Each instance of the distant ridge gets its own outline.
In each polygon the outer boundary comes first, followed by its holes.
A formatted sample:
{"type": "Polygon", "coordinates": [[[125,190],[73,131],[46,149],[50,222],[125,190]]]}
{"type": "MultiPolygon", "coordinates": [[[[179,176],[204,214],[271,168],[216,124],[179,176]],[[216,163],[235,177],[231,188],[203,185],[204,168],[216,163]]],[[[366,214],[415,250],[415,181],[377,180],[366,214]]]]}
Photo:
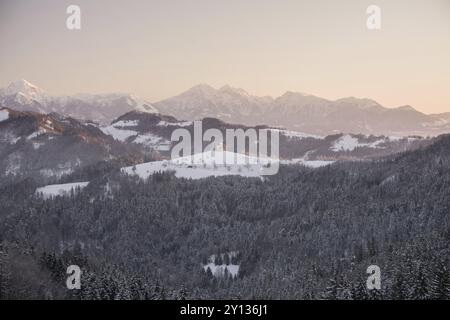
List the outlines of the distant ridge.
{"type": "Polygon", "coordinates": [[[100,94],[79,94],[71,96],[51,96],[37,86],[25,80],[17,80],[0,91],[0,107],[7,107],[20,111],[34,111],[42,113],[50,113],[54,112],[82,120],[92,120],[106,125],[127,112],[135,110],[142,112],[169,115],[181,120],[196,120],[211,117],[230,123],[249,125],[263,124],[311,134],[326,135],[340,133],[407,136],[413,135],[432,136],[450,132],[450,113],[428,115],[418,111],[409,105],[396,108],[387,108],[373,100],[365,98],[348,97],[335,100],[330,100],[307,94],[289,91],[276,98],[254,96],[243,89],[225,85],[218,89],[206,84],[199,84],[180,94],[152,104],[131,94],[122,93],[100,94]]]}

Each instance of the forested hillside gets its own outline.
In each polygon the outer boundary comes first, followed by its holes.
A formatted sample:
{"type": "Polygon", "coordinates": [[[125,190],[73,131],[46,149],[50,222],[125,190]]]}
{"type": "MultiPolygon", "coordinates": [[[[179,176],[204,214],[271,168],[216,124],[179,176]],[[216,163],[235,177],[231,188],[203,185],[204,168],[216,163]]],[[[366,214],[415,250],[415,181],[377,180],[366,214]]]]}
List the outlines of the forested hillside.
{"type": "Polygon", "coordinates": [[[36,187],[34,181],[30,179],[3,186],[0,192],[0,298],[149,299],[169,298],[378,299],[441,299],[450,297],[449,256],[450,244],[450,136],[444,136],[431,146],[377,160],[361,162],[343,162],[317,169],[295,166],[281,167],[279,174],[263,180],[233,176],[195,180],[178,179],[169,173],[152,175],[148,180],[122,175],[114,165],[89,168],[90,184],[84,190],[65,196],[46,200],[34,194],[36,187]],[[224,257],[231,252],[236,253],[232,262],[227,258],[215,264],[240,266],[238,276],[234,278],[226,272],[219,277],[203,267],[211,256],[224,257]],[[75,293],[65,290],[65,267],[75,261],[84,270],[81,290],[75,293]],[[381,268],[382,290],[368,292],[365,286],[367,267],[373,263],[381,268]]]}

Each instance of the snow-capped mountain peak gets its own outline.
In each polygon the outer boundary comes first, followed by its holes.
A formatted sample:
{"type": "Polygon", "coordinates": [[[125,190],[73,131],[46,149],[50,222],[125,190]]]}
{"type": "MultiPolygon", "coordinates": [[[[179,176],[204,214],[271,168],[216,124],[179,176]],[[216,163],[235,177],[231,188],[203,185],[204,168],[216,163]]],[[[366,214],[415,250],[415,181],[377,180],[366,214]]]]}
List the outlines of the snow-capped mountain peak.
{"type": "Polygon", "coordinates": [[[211,86],[207,84],[199,84],[192,87],[182,94],[191,95],[212,95],[215,93],[216,89],[211,86]]]}
{"type": "Polygon", "coordinates": [[[125,113],[134,110],[149,113],[156,113],[158,112],[151,104],[140,98],[127,93],[112,93],[98,94],[82,93],[73,95],[55,96],[47,94],[42,89],[24,79],[10,83],[6,88],[0,90],[0,107],[8,107],[20,111],[32,111],[42,113],[57,113],[81,120],[91,120],[100,122],[104,124],[109,124],[112,120],[125,113]]]}
{"type": "Polygon", "coordinates": [[[45,96],[45,92],[40,88],[24,79],[22,79],[10,83],[6,88],[2,90],[2,95],[19,95],[27,99],[32,100],[40,101],[45,96]]]}
{"type": "Polygon", "coordinates": [[[250,94],[246,91],[244,89],[231,87],[230,85],[226,85],[222,87],[218,90],[218,91],[222,93],[226,93],[229,94],[242,96],[246,97],[250,97],[250,94]]]}
{"type": "Polygon", "coordinates": [[[136,111],[148,113],[158,113],[158,110],[150,103],[136,96],[131,95],[129,96],[130,102],[134,102],[134,108],[136,111]]]}
{"type": "Polygon", "coordinates": [[[350,97],[346,97],[337,100],[334,102],[338,105],[346,104],[347,105],[353,106],[359,109],[363,110],[375,107],[381,108],[381,105],[375,101],[371,99],[363,98],[350,97]]]}
{"type": "Polygon", "coordinates": [[[411,106],[409,105],[405,105],[403,106],[398,107],[395,109],[402,111],[416,112],[418,111],[411,106]]]}

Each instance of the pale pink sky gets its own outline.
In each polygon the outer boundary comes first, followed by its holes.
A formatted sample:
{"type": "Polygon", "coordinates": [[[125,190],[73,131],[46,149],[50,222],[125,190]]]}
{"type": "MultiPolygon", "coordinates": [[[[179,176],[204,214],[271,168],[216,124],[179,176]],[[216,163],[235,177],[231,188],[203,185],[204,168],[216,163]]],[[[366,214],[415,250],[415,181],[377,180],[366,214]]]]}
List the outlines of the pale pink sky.
{"type": "Polygon", "coordinates": [[[319,0],[311,1],[291,0],[189,0],[129,1],[109,0],[0,0],[0,86],[5,86],[11,81],[24,78],[55,94],[70,94],[80,92],[128,92],[136,94],[153,102],[177,94],[198,83],[207,83],[218,88],[225,84],[243,88],[253,94],[278,96],[288,90],[305,92],[332,99],[348,96],[372,98],[389,107],[409,104],[426,113],[450,112],[450,0],[319,0]],[[82,12],[82,31],[70,31],[65,28],[66,7],[71,4],[80,5],[82,12]],[[382,30],[369,32],[366,27],[366,7],[374,3],[382,8],[382,30]]]}

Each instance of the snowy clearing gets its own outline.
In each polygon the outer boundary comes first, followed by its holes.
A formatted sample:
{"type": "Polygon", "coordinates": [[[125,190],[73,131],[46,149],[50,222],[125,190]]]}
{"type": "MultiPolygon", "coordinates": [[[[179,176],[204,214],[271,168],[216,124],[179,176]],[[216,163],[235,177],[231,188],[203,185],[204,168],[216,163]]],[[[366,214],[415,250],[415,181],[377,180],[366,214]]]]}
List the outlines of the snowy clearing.
{"type": "Polygon", "coordinates": [[[59,196],[67,194],[79,187],[81,189],[85,188],[89,183],[90,182],[79,182],[75,183],[59,184],[53,185],[49,185],[42,187],[36,189],[35,193],[37,194],[41,194],[45,200],[56,196],[59,196]]]}
{"type": "Polygon", "coordinates": [[[157,172],[174,172],[176,177],[180,178],[197,179],[230,175],[237,175],[245,177],[256,177],[263,178],[266,166],[272,163],[279,163],[288,165],[295,164],[302,164],[308,167],[317,168],[332,164],[335,161],[297,159],[287,160],[279,160],[268,158],[261,158],[249,156],[242,154],[225,151],[210,151],[189,156],[177,158],[172,160],[155,161],[122,168],[121,171],[129,175],[136,175],[143,179],[145,179],[157,172]]]}
{"type": "Polygon", "coordinates": [[[233,251],[233,252],[224,253],[219,255],[211,255],[208,260],[207,264],[203,264],[203,268],[205,272],[209,269],[214,277],[223,277],[227,274],[233,278],[238,276],[240,265],[235,262],[233,264],[233,259],[237,258],[237,252],[233,251]]]}
{"type": "Polygon", "coordinates": [[[231,264],[227,265],[223,264],[221,265],[217,265],[213,263],[209,263],[209,264],[203,266],[205,273],[209,267],[213,276],[218,278],[223,277],[224,277],[226,273],[232,277],[232,278],[237,277],[239,270],[240,266],[231,264]]]}
{"type": "Polygon", "coordinates": [[[212,176],[238,175],[248,177],[262,177],[264,170],[263,166],[275,160],[267,158],[258,158],[240,154],[224,151],[210,151],[189,156],[177,158],[172,160],[167,160],[150,162],[128,167],[122,168],[122,172],[131,175],[137,175],[144,180],[156,172],[162,172],[171,171],[175,172],[175,176],[181,178],[200,179],[212,176]]]}
{"type": "Polygon", "coordinates": [[[359,147],[380,148],[379,144],[386,142],[382,139],[376,141],[371,143],[365,143],[359,142],[359,140],[355,137],[353,137],[349,135],[344,135],[336,141],[335,142],[331,148],[331,150],[336,152],[343,151],[352,151],[357,148],[359,147]]]}

